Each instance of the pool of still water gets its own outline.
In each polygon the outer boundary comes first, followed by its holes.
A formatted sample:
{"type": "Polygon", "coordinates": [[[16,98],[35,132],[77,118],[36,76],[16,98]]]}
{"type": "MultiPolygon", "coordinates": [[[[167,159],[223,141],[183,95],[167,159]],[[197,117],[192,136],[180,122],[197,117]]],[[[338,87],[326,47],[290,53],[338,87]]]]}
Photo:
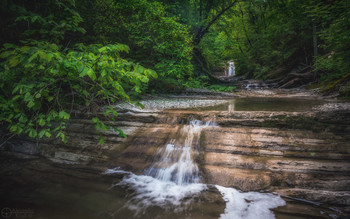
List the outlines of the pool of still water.
{"type": "MultiPolygon", "coordinates": [[[[184,201],[190,201],[185,205],[174,205],[164,202],[166,207],[150,206],[146,209],[139,212],[129,208],[130,202],[137,194],[132,186],[112,186],[118,184],[129,176],[122,174],[103,174],[95,169],[75,167],[61,164],[56,164],[40,158],[23,160],[8,156],[1,156],[0,165],[1,169],[0,194],[0,209],[10,210],[12,218],[21,217],[43,219],[59,219],[63,218],[82,219],[105,218],[165,218],[169,219],[184,218],[245,218],[238,215],[234,217],[223,217],[227,206],[220,193],[213,185],[207,185],[207,188],[191,197],[184,197],[184,201]]],[[[332,218],[336,213],[330,209],[310,203],[286,198],[282,198],[287,204],[271,210],[273,216],[264,218],[332,218]]],[[[262,201],[262,208],[264,208],[264,193],[255,193],[260,196],[254,202],[262,201]]],[[[254,193],[242,193],[244,199],[249,200],[254,193]]],[[[133,180],[140,176],[135,175],[133,180]]],[[[258,211],[260,206],[256,206],[258,211]]]]}

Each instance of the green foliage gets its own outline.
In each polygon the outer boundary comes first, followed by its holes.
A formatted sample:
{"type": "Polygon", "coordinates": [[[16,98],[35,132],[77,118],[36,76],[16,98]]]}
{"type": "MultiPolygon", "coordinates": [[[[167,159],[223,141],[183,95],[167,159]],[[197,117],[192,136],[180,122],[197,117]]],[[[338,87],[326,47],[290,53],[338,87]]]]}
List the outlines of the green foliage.
{"type": "MultiPolygon", "coordinates": [[[[0,88],[1,92],[0,99],[0,122],[8,127],[9,131],[18,134],[25,134],[33,138],[49,137],[54,134],[65,143],[67,139],[64,131],[72,111],[78,105],[84,105],[89,108],[106,103],[111,104],[118,100],[131,101],[130,95],[142,92],[150,78],[156,78],[157,74],[155,72],[121,58],[120,53],[129,51],[128,46],[122,44],[100,45],[88,45],[78,44],[72,49],[63,49],[53,43],[34,41],[27,42],[24,46],[18,46],[11,44],[4,44],[0,57],[4,61],[0,62],[0,88]]],[[[118,115],[110,108],[107,113],[113,116],[118,115]]],[[[105,129],[104,123],[98,123],[100,128],[105,129]]]]}
{"type": "Polygon", "coordinates": [[[3,5],[5,10],[2,10],[1,22],[2,22],[4,28],[1,29],[1,33],[4,37],[2,39],[2,44],[10,41],[28,39],[28,38],[49,41],[47,42],[58,43],[64,41],[67,36],[75,35],[76,37],[80,33],[85,33],[86,31],[81,27],[78,26],[83,20],[80,15],[75,9],[75,0],[38,0],[34,3],[30,1],[22,0],[16,1],[4,1],[3,5]]]}
{"type": "Polygon", "coordinates": [[[179,23],[175,17],[170,17],[161,3],[155,1],[139,0],[135,0],[131,1],[127,0],[114,1],[104,0],[96,0],[95,12],[96,14],[96,21],[94,25],[94,31],[103,41],[108,42],[115,41],[125,43],[131,47],[130,57],[145,66],[152,68],[158,72],[161,78],[169,77],[180,80],[184,79],[190,76],[193,70],[191,62],[192,52],[192,38],[190,34],[189,29],[186,25],[179,23]]]}
{"type": "MultiPolygon", "coordinates": [[[[37,0],[33,2],[24,0],[2,1],[0,20],[1,48],[0,55],[0,124],[12,133],[23,134],[37,139],[54,136],[65,142],[67,139],[64,130],[72,112],[83,106],[91,112],[104,105],[110,105],[117,101],[132,101],[144,92],[181,92],[185,87],[198,88],[206,88],[217,91],[233,92],[235,87],[212,84],[208,77],[193,77],[194,73],[192,54],[196,55],[196,60],[203,69],[218,70],[226,60],[235,60],[237,74],[258,78],[268,78],[271,71],[282,69],[280,73],[287,72],[299,65],[312,65],[328,88],[338,87],[344,95],[349,95],[350,43],[350,0],[336,1],[303,1],[291,0],[287,1],[255,0],[240,1],[228,0],[182,0],[178,1],[148,0],[95,0],[91,1],[79,0],[37,0]],[[319,55],[314,57],[312,44],[316,33],[319,38],[318,45],[319,55]]],[[[100,143],[103,143],[102,132],[111,129],[96,116],[92,120],[101,134],[100,143]]],[[[105,115],[113,121],[117,114],[112,107],[108,107],[105,115]]],[[[126,135],[120,130],[114,129],[121,137],[126,135]]],[[[198,75],[202,72],[194,72],[198,75]]]]}
{"type": "Polygon", "coordinates": [[[214,91],[221,92],[232,92],[237,88],[234,86],[228,86],[216,84],[211,84],[211,82],[208,76],[200,76],[198,77],[189,79],[189,80],[184,83],[184,86],[188,88],[207,89],[214,91]]]}
{"type": "Polygon", "coordinates": [[[162,93],[160,94],[169,93],[181,93],[184,89],[185,88],[182,82],[174,78],[170,77],[161,77],[163,78],[159,78],[156,80],[151,80],[149,84],[150,89],[148,90],[153,94],[162,93]]]}
{"type": "Polygon", "coordinates": [[[231,92],[235,91],[236,87],[234,86],[227,86],[216,84],[212,85],[208,87],[210,90],[221,92],[231,92]]]}
{"type": "MultiPolygon", "coordinates": [[[[115,132],[117,132],[119,137],[127,138],[125,137],[127,137],[123,131],[113,126],[109,126],[107,125],[97,117],[92,118],[93,123],[94,121],[95,128],[98,132],[100,136],[99,139],[99,144],[104,144],[105,142],[104,138],[102,136],[102,132],[113,129],[112,130],[115,132]]],[[[111,121],[112,119],[115,123],[115,120],[114,120],[117,115],[117,112],[110,106],[107,110],[105,114],[106,116],[111,113],[113,116],[111,117],[111,121]]]]}
{"type": "Polygon", "coordinates": [[[332,5],[325,4],[321,4],[317,5],[317,15],[316,19],[323,21],[324,26],[326,26],[319,34],[321,38],[325,42],[322,46],[325,54],[317,58],[316,64],[315,65],[317,69],[322,72],[321,77],[321,81],[330,81],[339,79],[343,77],[349,73],[350,67],[350,7],[350,0],[345,0],[343,1],[339,1],[332,5]],[[322,20],[324,19],[328,22],[322,20]]]}
{"type": "Polygon", "coordinates": [[[190,88],[204,88],[208,86],[210,81],[208,76],[198,76],[200,77],[192,78],[191,78],[185,82],[184,81],[184,86],[190,88]]]}
{"type": "Polygon", "coordinates": [[[310,54],[312,50],[312,31],[311,18],[305,15],[305,7],[311,5],[312,1],[303,1],[302,5],[299,1],[286,1],[282,2],[253,0],[240,2],[223,15],[220,20],[211,28],[211,32],[204,37],[200,45],[204,55],[210,65],[211,69],[220,68],[222,61],[229,60],[235,60],[236,66],[236,73],[239,75],[244,75],[257,78],[266,78],[270,71],[281,66],[295,66],[301,63],[310,64],[307,59],[311,61],[310,54]]]}
{"type": "Polygon", "coordinates": [[[300,2],[295,0],[289,1],[272,1],[251,0],[240,2],[221,17],[219,21],[214,24],[207,35],[206,34],[200,44],[200,48],[210,69],[215,70],[222,68],[223,60],[235,60],[237,74],[249,77],[265,79],[271,77],[280,77],[299,66],[313,66],[321,81],[338,84],[337,80],[342,80],[349,73],[350,65],[349,54],[350,31],[350,1],[315,1],[309,0],[300,2]],[[314,57],[314,49],[316,45],[318,49],[318,56],[314,57]],[[313,40],[316,36],[318,44],[313,46],[313,40]]]}
{"type": "MultiPolygon", "coordinates": [[[[146,90],[149,80],[157,78],[156,72],[122,58],[120,54],[130,52],[129,47],[123,44],[119,44],[114,41],[104,45],[94,43],[87,45],[80,43],[73,43],[81,40],[81,34],[86,32],[80,25],[83,20],[77,10],[74,0],[38,0],[35,4],[22,0],[15,1],[3,2],[10,11],[3,11],[0,22],[5,25],[4,31],[11,36],[2,46],[0,57],[0,124],[12,133],[25,135],[37,139],[54,136],[66,143],[67,139],[64,131],[71,114],[75,110],[83,109],[92,112],[106,104],[110,105],[118,100],[132,102],[131,98],[139,95],[146,90]]],[[[112,128],[106,125],[102,121],[94,119],[97,129],[101,131],[112,128]]],[[[113,108],[106,109],[106,114],[113,122],[117,114],[113,108]]],[[[120,136],[126,137],[122,131],[116,129],[120,136]]],[[[87,6],[87,2],[79,2],[87,6]]],[[[102,137],[99,143],[103,143],[102,137]]]]}

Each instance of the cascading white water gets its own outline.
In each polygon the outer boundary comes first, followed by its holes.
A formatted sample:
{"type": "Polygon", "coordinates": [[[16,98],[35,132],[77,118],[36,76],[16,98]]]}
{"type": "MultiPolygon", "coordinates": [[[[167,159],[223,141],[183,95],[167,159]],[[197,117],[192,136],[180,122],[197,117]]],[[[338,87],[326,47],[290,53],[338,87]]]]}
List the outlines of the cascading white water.
{"type": "Polygon", "coordinates": [[[230,61],[226,64],[228,64],[227,68],[225,70],[225,75],[231,77],[229,76],[234,76],[235,74],[235,63],[232,61],[230,61]]]}
{"type": "Polygon", "coordinates": [[[175,138],[171,143],[167,144],[165,148],[160,148],[157,153],[156,157],[159,158],[152,165],[152,166],[145,171],[145,174],[153,177],[159,180],[169,182],[174,182],[178,185],[187,185],[193,183],[199,183],[200,181],[199,170],[197,164],[193,160],[193,156],[198,153],[192,148],[199,143],[200,133],[203,127],[214,127],[218,125],[213,121],[203,122],[199,120],[191,120],[189,124],[184,126],[183,127],[180,134],[182,136],[177,140],[185,139],[185,141],[177,143],[175,138]]]}
{"type": "Polygon", "coordinates": [[[145,171],[145,174],[153,177],[161,181],[168,182],[174,182],[178,185],[187,185],[193,183],[198,183],[199,181],[198,166],[193,162],[191,152],[191,146],[176,146],[173,144],[167,144],[166,148],[161,150],[160,155],[161,153],[161,160],[153,164],[150,168],[145,171]]]}
{"type": "Polygon", "coordinates": [[[198,120],[192,120],[189,125],[183,125],[180,135],[179,144],[176,139],[172,140],[173,143],[166,144],[166,147],[159,149],[156,156],[158,159],[154,161],[151,167],[146,170],[145,174],[153,177],[156,179],[166,182],[173,182],[179,185],[187,185],[193,183],[200,183],[199,170],[197,164],[193,161],[193,157],[197,152],[193,150],[194,145],[198,143],[202,127],[206,127],[216,125],[212,122],[208,122],[204,123],[198,120]],[[181,143],[181,139],[185,139],[185,141],[181,143]]]}
{"type": "MultiPolygon", "coordinates": [[[[184,210],[192,202],[194,197],[198,197],[202,191],[208,188],[206,184],[199,183],[201,180],[198,167],[193,158],[199,153],[194,148],[199,145],[200,134],[203,128],[208,127],[215,127],[218,125],[214,122],[204,122],[197,120],[191,120],[189,125],[184,125],[181,130],[180,138],[171,140],[164,148],[160,148],[152,165],[144,171],[145,175],[136,175],[130,172],[123,171],[118,168],[106,170],[105,174],[121,174],[126,175],[121,182],[118,183],[114,186],[124,186],[133,190],[134,192],[127,203],[125,207],[135,212],[135,216],[145,213],[149,207],[157,206],[166,209],[171,209],[176,212],[184,210]]],[[[217,185],[216,187],[221,194],[226,202],[226,208],[224,213],[219,217],[224,219],[228,218],[232,219],[255,218],[274,218],[273,214],[269,209],[284,205],[286,203],[279,196],[254,192],[242,193],[233,188],[227,188],[217,185]]]]}
{"type": "Polygon", "coordinates": [[[216,126],[216,122],[203,122],[199,120],[191,120],[189,124],[182,127],[179,138],[171,140],[165,147],[158,149],[155,159],[152,165],[144,171],[144,175],[136,175],[130,172],[126,172],[118,168],[106,171],[105,174],[124,174],[129,175],[115,186],[126,186],[134,190],[135,194],[128,202],[126,207],[135,211],[135,214],[142,214],[148,207],[156,206],[168,209],[176,206],[176,211],[182,211],[192,200],[192,198],[199,194],[203,190],[208,187],[200,182],[199,168],[192,158],[199,153],[193,148],[199,144],[201,130],[206,127],[216,126]]]}

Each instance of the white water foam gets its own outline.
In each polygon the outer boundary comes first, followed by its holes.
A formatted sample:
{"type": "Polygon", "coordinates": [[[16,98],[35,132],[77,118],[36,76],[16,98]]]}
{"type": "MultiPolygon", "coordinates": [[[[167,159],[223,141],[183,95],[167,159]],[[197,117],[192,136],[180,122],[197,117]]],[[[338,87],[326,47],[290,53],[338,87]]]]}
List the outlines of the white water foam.
{"type": "Polygon", "coordinates": [[[223,198],[226,202],[225,214],[221,214],[220,219],[257,219],[262,218],[266,219],[275,218],[274,214],[270,209],[285,205],[285,202],[280,196],[271,194],[255,192],[249,192],[243,193],[233,188],[229,188],[216,185],[216,187],[220,192],[223,196],[223,198]]]}
{"type": "Polygon", "coordinates": [[[120,169],[120,167],[117,167],[112,169],[108,169],[102,174],[106,175],[121,174],[132,174],[131,172],[125,171],[120,169]]]}
{"type": "Polygon", "coordinates": [[[130,198],[125,207],[129,208],[131,210],[135,211],[135,215],[143,214],[148,208],[156,206],[160,207],[164,209],[174,209],[174,211],[181,211],[185,209],[188,204],[192,202],[194,197],[202,191],[208,188],[205,184],[195,183],[190,184],[186,185],[179,185],[174,182],[168,181],[164,181],[154,178],[150,176],[142,175],[136,175],[130,172],[125,171],[118,169],[109,169],[103,174],[126,174],[121,182],[114,185],[115,186],[119,186],[126,187],[134,191],[130,198]]]}
{"type": "Polygon", "coordinates": [[[204,127],[218,127],[218,124],[214,121],[208,121],[204,122],[200,120],[191,120],[190,122],[190,126],[193,126],[194,128],[199,127],[197,128],[204,127]]]}
{"type": "MultiPolygon", "coordinates": [[[[181,138],[177,140],[173,139],[164,147],[159,149],[155,157],[156,158],[151,167],[144,171],[145,175],[137,175],[120,169],[120,168],[109,169],[103,174],[120,174],[124,175],[123,180],[113,186],[121,186],[133,191],[124,207],[134,211],[136,215],[144,214],[149,207],[159,207],[176,212],[185,211],[189,204],[193,202],[195,197],[200,197],[200,193],[208,188],[207,185],[200,183],[200,179],[199,169],[193,158],[197,152],[191,148],[199,144],[200,134],[203,127],[217,126],[215,122],[203,122],[199,120],[191,120],[189,125],[184,125],[181,131],[181,138]]],[[[222,195],[226,203],[225,213],[221,215],[221,219],[270,218],[274,218],[274,214],[269,209],[284,205],[286,203],[279,196],[254,192],[242,193],[235,189],[216,185],[216,187],[222,195]]]]}
{"type": "MultiPolygon", "coordinates": [[[[133,194],[129,196],[129,199],[125,207],[135,212],[135,216],[138,215],[144,214],[148,208],[157,206],[166,209],[170,209],[176,212],[186,210],[187,205],[193,202],[194,198],[199,196],[201,192],[207,189],[207,185],[199,183],[193,183],[185,185],[179,185],[174,182],[156,179],[150,176],[142,175],[136,175],[130,172],[117,168],[105,170],[104,174],[120,174],[125,175],[122,181],[113,186],[121,186],[133,190],[133,194]]],[[[285,205],[285,201],[280,196],[272,194],[255,192],[248,192],[244,193],[232,188],[215,185],[218,190],[221,194],[226,204],[225,212],[220,215],[220,219],[271,219],[276,218],[270,209],[285,205]]]]}
{"type": "Polygon", "coordinates": [[[161,161],[156,162],[149,168],[145,172],[146,175],[152,176],[157,179],[162,181],[169,182],[174,182],[178,185],[186,185],[192,183],[199,183],[199,176],[198,174],[199,170],[197,165],[193,162],[191,154],[191,147],[187,146],[181,147],[177,147],[172,144],[168,144],[165,149],[165,151],[161,150],[161,161]]]}
{"type": "Polygon", "coordinates": [[[198,155],[198,151],[192,149],[197,145],[199,145],[199,141],[202,128],[207,127],[212,127],[218,125],[214,122],[205,122],[198,120],[191,120],[188,125],[184,125],[181,130],[179,139],[174,139],[168,144],[164,147],[159,149],[155,157],[157,158],[149,168],[145,170],[145,174],[153,177],[159,180],[167,182],[173,182],[179,185],[187,185],[193,183],[200,183],[199,169],[197,165],[194,161],[193,157],[198,155]]]}

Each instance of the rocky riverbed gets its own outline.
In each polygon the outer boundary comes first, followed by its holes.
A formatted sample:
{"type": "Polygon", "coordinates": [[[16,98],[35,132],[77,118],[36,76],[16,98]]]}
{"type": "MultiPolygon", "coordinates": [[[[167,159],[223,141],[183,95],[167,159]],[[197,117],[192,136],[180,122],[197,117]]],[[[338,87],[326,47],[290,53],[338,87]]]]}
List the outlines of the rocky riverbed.
{"type": "MultiPolygon", "coordinates": [[[[118,133],[111,130],[102,133],[106,143],[102,145],[97,144],[99,136],[87,114],[76,113],[67,128],[69,139],[68,144],[63,144],[53,139],[47,139],[41,142],[35,142],[22,138],[13,139],[2,147],[2,156],[6,157],[0,172],[5,181],[13,181],[20,185],[31,175],[24,173],[22,179],[15,178],[21,176],[18,166],[14,164],[19,159],[29,167],[31,174],[38,174],[30,180],[35,185],[41,180],[48,178],[51,182],[58,181],[54,177],[44,174],[52,171],[59,175],[77,176],[81,182],[97,179],[99,187],[112,181],[107,177],[102,179],[96,176],[108,168],[116,167],[139,174],[151,165],[155,158],[158,149],[171,142],[183,137],[182,127],[192,121],[196,121],[213,125],[201,127],[197,141],[192,145],[196,152],[194,158],[198,165],[202,181],[208,184],[231,187],[244,191],[257,191],[272,192],[282,195],[287,201],[287,205],[274,210],[276,218],[311,218],[348,217],[350,212],[350,103],[323,97],[313,92],[301,90],[264,90],[259,89],[223,95],[199,90],[191,90],[181,95],[162,97],[149,97],[141,102],[146,108],[142,109],[129,104],[116,104],[119,113],[117,125],[129,138],[118,137],[118,133]]],[[[9,193],[12,199],[11,205],[15,205],[15,193],[9,193]]],[[[101,111],[100,118],[111,124],[101,111]]],[[[213,211],[214,218],[219,216],[218,211],[213,211]]],[[[23,199],[21,205],[25,206],[23,199]]],[[[87,186],[95,187],[95,184],[87,186]]]]}

